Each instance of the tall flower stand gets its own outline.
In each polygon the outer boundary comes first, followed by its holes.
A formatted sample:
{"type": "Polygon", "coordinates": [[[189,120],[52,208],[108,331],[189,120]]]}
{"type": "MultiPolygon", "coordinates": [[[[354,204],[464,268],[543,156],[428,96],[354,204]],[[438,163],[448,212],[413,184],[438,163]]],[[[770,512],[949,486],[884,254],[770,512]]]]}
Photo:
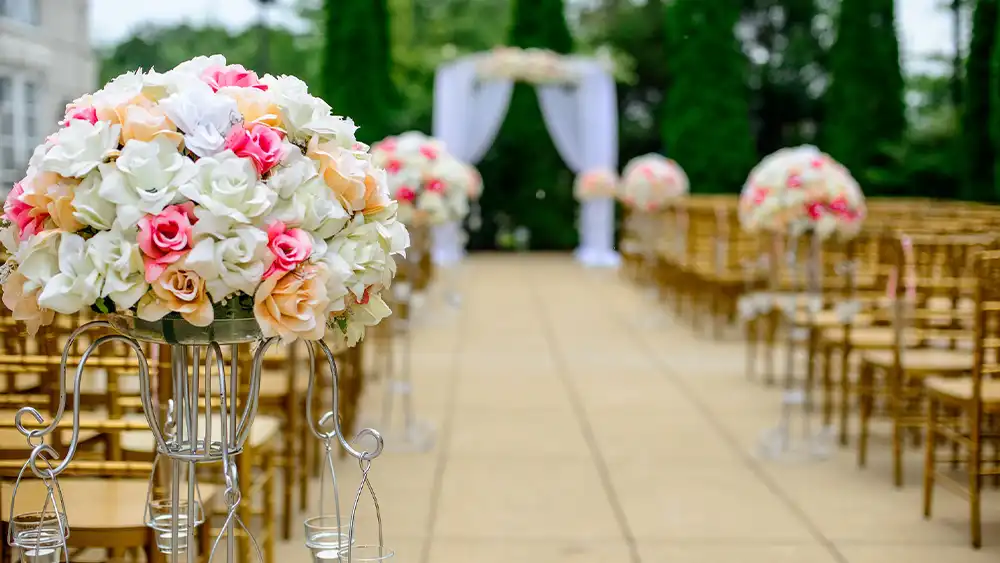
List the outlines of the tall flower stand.
{"type": "Polygon", "coordinates": [[[378,372],[383,380],[380,410],[381,417],[378,425],[391,451],[412,452],[423,452],[431,450],[435,443],[436,430],[431,423],[418,419],[414,411],[413,400],[411,331],[413,308],[412,300],[413,294],[411,281],[420,275],[420,263],[412,258],[412,254],[402,261],[392,288],[392,315],[384,320],[379,327],[383,332],[381,359],[382,364],[378,372]]]}
{"type": "Polygon", "coordinates": [[[458,287],[459,267],[463,259],[465,240],[466,236],[460,220],[453,220],[431,227],[431,253],[433,262],[440,270],[440,279],[444,303],[453,308],[460,308],[462,301],[462,297],[458,287]]]}
{"type": "Polygon", "coordinates": [[[787,238],[786,263],[792,282],[792,292],[788,295],[774,295],[772,303],[782,314],[787,346],[781,412],[777,426],[764,432],[758,446],[760,455],[767,459],[783,461],[801,461],[826,459],[832,454],[833,432],[825,428],[813,433],[812,415],[813,405],[811,388],[805,377],[796,378],[796,356],[801,344],[807,340],[816,315],[823,308],[822,277],[822,238],[811,228],[801,235],[806,237],[808,248],[804,263],[799,261],[799,236],[791,232],[787,238]],[[796,436],[796,414],[799,415],[798,436],[796,436]]]}
{"type": "MultiPolygon", "coordinates": [[[[70,515],[63,504],[58,478],[73,461],[80,442],[80,395],[88,361],[104,345],[118,343],[133,352],[138,370],[142,410],[156,444],[156,460],[150,477],[144,519],[157,547],[170,563],[220,560],[264,562],[261,550],[240,514],[246,488],[236,462],[250,434],[257,410],[264,356],[277,338],[264,339],[253,316],[218,320],[206,327],[195,327],[178,318],[166,317],[158,322],[146,322],[129,315],[110,315],[108,319],[90,322],[73,331],[66,342],[59,371],[60,398],[54,418],[46,423],[36,408],[22,407],[15,416],[15,425],[32,450],[15,483],[12,494],[8,543],[15,551],[15,560],[34,563],[70,561],[66,542],[70,534],[70,515]],[[216,467],[224,490],[221,496],[226,509],[222,532],[210,541],[209,553],[198,553],[196,538],[207,517],[199,489],[203,466],[216,467]],[[72,391],[72,438],[62,459],[46,441],[65,415],[71,357],[78,340],[90,342],[77,363],[72,391]],[[47,490],[46,503],[35,512],[14,513],[19,484],[32,477],[42,480],[47,490]],[[240,356],[240,346],[257,343],[250,358],[240,356]],[[157,467],[167,475],[157,478],[157,467]]],[[[368,489],[377,506],[368,476],[372,462],[383,450],[382,438],[375,430],[363,429],[358,435],[375,444],[371,451],[356,450],[344,437],[338,417],[338,375],[333,354],[324,342],[307,343],[311,366],[316,347],[327,361],[332,375],[332,410],[315,421],[306,413],[310,429],[326,446],[330,477],[334,480],[331,450],[335,441],[362,465],[363,476],[349,522],[341,522],[338,498],[336,516],[320,515],[306,520],[306,545],[313,551],[313,561],[381,561],[393,556],[383,545],[381,529],[377,546],[355,545],[355,514],[362,491],[368,489]]],[[[315,370],[310,367],[307,405],[314,406],[316,382],[315,370]]]]}

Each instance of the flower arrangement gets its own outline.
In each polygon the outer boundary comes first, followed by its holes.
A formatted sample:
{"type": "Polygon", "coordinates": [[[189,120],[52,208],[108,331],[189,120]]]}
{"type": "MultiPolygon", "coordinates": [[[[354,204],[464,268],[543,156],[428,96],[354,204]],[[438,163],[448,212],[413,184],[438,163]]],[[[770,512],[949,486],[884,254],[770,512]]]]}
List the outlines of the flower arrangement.
{"type": "Polygon", "coordinates": [[[857,234],[866,213],[864,197],[858,184],[844,167],[812,145],[782,149],[767,157],[754,168],[742,190],[739,202],[740,221],[745,229],[752,232],[761,230],[800,233],[811,230],[824,237],[834,234],[849,237],[857,234]]]}
{"type": "Polygon", "coordinates": [[[594,199],[613,197],[616,193],[618,189],[618,178],[614,171],[604,169],[595,169],[578,175],[574,182],[574,196],[579,201],[584,201],[594,199]]]}
{"type": "Polygon", "coordinates": [[[534,48],[524,49],[513,47],[498,47],[480,60],[477,69],[480,79],[502,79],[527,82],[534,84],[564,84],[576,82],[578,78],[571,60],[552,51],[534,48]]]}
{"type": "Polygon", "coordinates": [[[442,143],[419,132],[411,131],[397,136],[389,137],[373,145],[371,153],[374,164],[387,172],[390,193],[398,202],[398,219],[407,224],[423,224],[436,225],[464,218],[469,210],[469,185],[471,180],[466,165],[450,155],[442,143]]]}
{"type": "Polygon", "coordinates": [[[657,211],[671,200],[684,196],[689,192],[689,181],[682,168],[674,161],[657,154],[649,154],[633,158],[626,166],[622,176],[620,198],[627,207],[642,211],[657,211]]]}
{"type": "Polygon", "coordinates": [[[125,313],[149,322],[178,317],[201,328],[220,318],[255,318],[264,337],[320,339],[329,331],[352,345],[391,312],[380,295],[395,275],[394,256],[402,254],[410,241],[405,227],[396,219],[396,204],[390,197],[385,173],[373,165],[366,146],[357,142],[352,120],[332,115],[328,104],[310,95],[301,79],[258,75],[217,55],[192,59],[165,73],[135,71],[115,78],[102,89],[69,103],[60,129],[34,150],[25,178],[14,186],[5,203],[0,239],[11,256],[4,268],[2,300],[32,334],[59,314],[75,314],[91,308],[102,313],[125,313]]]}

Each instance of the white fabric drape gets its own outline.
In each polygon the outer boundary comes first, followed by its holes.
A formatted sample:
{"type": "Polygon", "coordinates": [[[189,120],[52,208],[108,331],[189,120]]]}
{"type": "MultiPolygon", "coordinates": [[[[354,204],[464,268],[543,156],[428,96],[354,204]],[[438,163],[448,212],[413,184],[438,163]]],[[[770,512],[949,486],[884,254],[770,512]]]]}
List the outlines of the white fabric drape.
{"type": "MultiPolygon", "coordinates": [[[[571,86],[544,85],[538,88],[538,97],[547,128],[560,155],[571,171],[577,174],[596,169],[617,170],[618,126],[615,84],[611,76],[593,61],[577,61],[577,66],[581,79],[578,84],[571,86]]],[[[614,203],[609,197],[581,202],[579,219],[580,245],[575,254],[584,265],[602,267],[618,265],[619,258],[614,249],[614,203]]]]}
{"type": "Polygon", "coordinates": [[[475,165],[481,160],[492,145],[506,116],[514,84],[508,80],[477,81],[475,59],[463,59],[437,69],[435,81],[435,93],[433,117],[433,136],[443,142],[449,151],[460,160],[475,165]]]}
{"type": "MultiPolygon", "coordinates": [[[[449,151],[460,160],[474,165],[481,160],[492,145],[505,118],[514,85],[508,80],[493,80],[481,82],[477,80],[475,58],[466,58],[441,67],[437,71],[435,81],[433,121],[433,136],[443,142],[449,151]]],[[[464,254],[464,238],[460,222],[456,221],[436,228],[432,240],[434,263],[444,266],[450,266],[460,261],[464,254]]]]}

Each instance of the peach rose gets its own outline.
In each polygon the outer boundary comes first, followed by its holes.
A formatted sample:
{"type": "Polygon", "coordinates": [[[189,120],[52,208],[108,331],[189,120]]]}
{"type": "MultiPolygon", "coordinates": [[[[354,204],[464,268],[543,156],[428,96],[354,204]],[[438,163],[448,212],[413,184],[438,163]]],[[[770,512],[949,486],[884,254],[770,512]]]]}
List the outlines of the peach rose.
{"type": "Polygon", "coordinates": [[[310,340],[318,340],[324,336],[326,329],[326,311],[330,304],[326,287],[328,273],[323,265],[303,264],[296,269],[281,275],[275,275],[264,280],[256,290],[254,310],[255,317],[265,337],[279,336],[283,340],[290,341],[299,338],[310,340]]]}
{"type": "Polygon", "coordinates": [[[148,107],[143,104],[130,104],[119,109],[119,119],[122,125],[121,134],[121,140],[123,144],[132,139],[145,142],[149,142],[159,135],[168,139],[175,145],[179,146],[183,138],[169,118],[157,107],[148,107]]]}
{"type": "Polygon", "coordinates": [[[382,211],[391,204],[391,199],[387,187],[384,182],[380,182],[376,177],[370,174],[365,177],[365,204],[362,212],[366,215],[376,214],[382,211]]]}
{"type": "Polygon", "coordinates": [[[76,179],[66,178],[52,172],[43,172],[28,178],[22,182],[24,191],[20,199],[25,204],[36,210],[42,210],[50,216],[56,227],[68,232],[77,232],[85,226],[74,217],[74,209],[72,205],[75,190],[81,181],[76,179]]]}
{"type": "Polygon", "coordinates": [[[224,87],[219,89],[218,93],[227,96],[235,101],[239,112],[243,116],[245,123],[261,123],[276,128],[282,128],[281,114],[280,110],[267,93],[256,88],[224,87]]]}
{"type": "Polygon", "coordinates": [[[18,271],[12,272],[2,286],[2,301],[12,312],[12,317],[17,321],[25,322],[28,335],[34,336],[40,327],[52,324],[54,317],[54,311],[47,309],[41,309],[38,305],[38,294],[42,291],[41,286],[28,293],[24,293],[24,286],[28,279],[18,271]]]}
{"type": "Polygon", "coordinates": [[[180,314],[185,320],[195,326],[208,326],[214,321],[214,310],[207,293],[205,280],[192,271],[173,265],[162,273],[158,279],[151,284],[151,291],[141,298],[138,304],[137,314],[142,320],[157,321],[172,311],[180,314]]]}
{"type": "Polygon", "coordinates": [[[366,187],[365,183],[366,173],[364,162],[358,158],[354,153],[332,143],[320,143],[319,138],[314,136],[309,142],[307,146],[306,156],[318,162],[320,166],[320,174],[326,184],[334,193],[347,211],[354,211],[364,209],[366,187]]]}

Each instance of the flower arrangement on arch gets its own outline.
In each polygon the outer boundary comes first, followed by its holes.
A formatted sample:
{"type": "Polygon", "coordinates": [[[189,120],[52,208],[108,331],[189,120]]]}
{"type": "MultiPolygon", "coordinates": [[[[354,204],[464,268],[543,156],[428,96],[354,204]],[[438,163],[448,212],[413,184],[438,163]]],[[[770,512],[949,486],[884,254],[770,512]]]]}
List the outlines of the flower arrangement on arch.
{"type": "Polygon", "coordinates": [[[574,196],[577,201],[585,201],[594,199],[614,197],[618,190],[618,186],[619,180],[615,172],[607,169],[595,169],[577,175],[574,182],[574,196]]]}
{"type": "Polygon", "coordinates": [[[356,141],[354,122],[331,114],[330,106],[309,94],[305,83],[292,76],[262,76],[216,56],[194,58],[165,73],[135,71],[117,77],[100,90],[69,103],[60,129],[34,150],[25,178],[14,186],[5,203],[0,239],[11,256],[4,269],[2,301],[32,334],[59,314],[74,314],[91,308],[102,313],[130,313],[147,322],[177,316],[196,326],[208,326],[220,315],[255,318],[265,337],[321,339],[328,331],[353,346],[369,327],[391,314],[380,293],[390,285],[396,269],[394,259],[410,244],[406,229],[397,219],[384,171],[373,165],[366,146],[356,141]]]}
{"type": "Polygon", "coordinates": [[[628,162],[623,172],[620,187],[620,199],[628,208],[646,212],[656,211],[664,207],[669,201],[686,195],[689,191],[689,180],[681,167],[673,160],[654,153],[637,157],[628,162]]]}
{"type": "Polygon", "coordinates": [[[478,78],[485,80],[495,80],[499,79],[525,82],[533,84],[566,84],[578,82],[579,78],[571,59],[549,50],[533,48],[524,49],[517,47],[497,47],[488,54],[482,56],[477,65],[478,78]]]}
{"type": "Polygon", "coordinates": [[[741,192],[739,203],[739,214],[742,227],[751,232],[763,230],[775,232],[800,234],[811,229],[822,238],[834,234],[851,238],[859,231],[866,213],[865,202],[861,189],[847,169],[814,146],[806,146],[782,149],[763,159],[751,172],[741,192]]]}
{"type": "Polygon", "coordinates": [[[437,225],[464,218],[469,212],[469,192],[472,179],[466,165],[447,152],[443,143],[420,132],[411,131],[399,135],[389,137],[373,145],[371,151],[373,163],[387,172],[389,191],[398,203],[399,220],[409,225],[437,225]]]}

